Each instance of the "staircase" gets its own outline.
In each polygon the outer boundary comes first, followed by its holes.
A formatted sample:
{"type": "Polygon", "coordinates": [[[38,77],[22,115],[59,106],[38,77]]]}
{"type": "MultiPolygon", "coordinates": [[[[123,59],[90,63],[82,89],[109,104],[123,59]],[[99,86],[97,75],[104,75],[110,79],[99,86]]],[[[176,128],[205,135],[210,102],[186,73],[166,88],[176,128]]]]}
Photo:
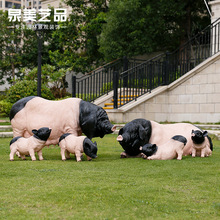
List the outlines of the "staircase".
{"type": "Polygon", "coordinates": [[[197,66],[208,58],[211,57],[220,51],[220,37],[219,32],[220,18],[219,18],[191,39],[184,45],[172,52],[161,54],[151,59],[146,61],[122,59],[117,60],[100,68],[84,78],[75,83],[75,92],[73,97],[77,97],[87,101],[93,101],[100,97],[109,95],[113,90],[113,98],[110,103],[104,103],[104,109],[115,109],[119,108],[133,100],[137,100],[140,96],[144,95],[161,86],[168,85],[175,81],[197,66]]]}
{"type": "MultiPolygon", "coordinates": [[[[123,105],[124,105],[124,103],[128,102],[136,98],[138,96],[136,95],[121,95],[120,97],[119,95],[118,102],[118,106],[123,105]]],[[[114,104],[114,99],[112,99],[111,102],[107,103],[104,103],[104,105],[103,109],[107,110],[108,109],[113,109],[114,107],[113,108],[114,104]]]]}

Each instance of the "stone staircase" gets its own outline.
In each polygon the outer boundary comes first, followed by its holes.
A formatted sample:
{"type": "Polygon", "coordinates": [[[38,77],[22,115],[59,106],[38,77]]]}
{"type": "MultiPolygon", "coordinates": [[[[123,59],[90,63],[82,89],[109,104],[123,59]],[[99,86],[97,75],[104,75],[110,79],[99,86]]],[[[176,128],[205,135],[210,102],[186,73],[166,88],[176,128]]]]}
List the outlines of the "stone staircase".
{"type": "MultiPolygon", "coordinates": [[[[120,95],[118,99],[118,105],[123,105],[124,103],[124,101],[129,101],[138,96],[136,95],[120,95]]],[[[109,109],[113,109],[114,107],[114,99],[111,99],[111,102],[105,103],[104,102],[104,107],[102,108],[106,110],[109,109]]]]}
{"type": "MultiPolygon", "coordinates": [[[[0,125],[0,138],[11,138],[13,137],[12,126],[10,125],[0,125]]],[[[8,122],[10,121],[0,120],[0,122],[6,123],[4,122],[8,122]]]]}

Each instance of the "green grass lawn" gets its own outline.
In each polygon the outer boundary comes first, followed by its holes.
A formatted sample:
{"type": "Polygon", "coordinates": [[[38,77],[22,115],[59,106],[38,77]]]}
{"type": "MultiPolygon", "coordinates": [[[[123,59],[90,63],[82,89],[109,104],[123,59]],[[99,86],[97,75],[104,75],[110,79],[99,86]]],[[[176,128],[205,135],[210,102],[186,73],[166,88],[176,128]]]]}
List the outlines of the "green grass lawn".
{"type": "Polygon", "coordinates": [[[61,161],[60,150],[57,146],[43,149],[44,161],[32,161],[29,157],[25,162],[16,157],[14,162],[9,161],[9,138],[0,139],[0,219],[96,219],[198,219],[220,219],[220,141],[214,141],[214,151],[212,156],[208,158],[193,158],[189,156],[185,157],[180,161],[175,160],[163,161],[148,161],[140,158],[120,159],[121,147],[116,140],[116,135],[107,135],[102,139],[98,138],[92,139],[97,141],[98,147],[98,158],[90,162],[85,160],[81,162],[77,163],[74,157],[66,162],[61,161]]]}

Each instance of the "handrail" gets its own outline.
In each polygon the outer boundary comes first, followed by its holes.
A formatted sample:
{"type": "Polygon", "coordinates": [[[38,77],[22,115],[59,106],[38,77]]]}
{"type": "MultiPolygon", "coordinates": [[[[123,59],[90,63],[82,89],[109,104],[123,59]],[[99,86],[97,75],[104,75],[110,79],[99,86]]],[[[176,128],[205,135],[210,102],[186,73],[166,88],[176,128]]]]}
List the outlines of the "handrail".
{"type": "Polygon", "coordinates": [[[122,72],[137,65],[141,62],[142,64],[143,60],[138,59],[134,59],[128,60],[125,56],[124,58],[115,60],[98,68],[83,76],[79,78],[73,77],[72,83],[73,91],[72,93],[73,97],[77,97],[87,101],[93,101],[97,98],[105,94],[108,94],[113,88],[113,72],[115,71],[122,72]]]}
{"type": "Polygon", "coordinates": [[[117,89],[113,89],[119,94],[113,96],[119,98],[119,100],[114,100],[114,108],[120,107],[136,99],[140,96],[145,94],[151,92],[151,90],[160,86],[169,84],[177,79],[189,71],[202,62],[206,59],[220,51],[220,18],[219,18],[192,38],[187,42],[183,45],[174,51],[160,54],[138,65],[119,74],[115,73],[115,77],[117,78],[118,82],[117,89]]]}
{"type": "Polygon", "coordinates": [[[207,27],[193,37],[183,45],[172,52],[168,52],[160,54],[150,59],[145,61],[138,59],[127,59],[126,57],[115,60],[102,66],[79,78],[74,80],[75,84],[73,85],[74,95],[87,101],[93,101],[97,98],[112,91],[117,92],[114,96],[120,99],[114,100],[114,107],[117,108],[122,106],[144,94],[151,92],[151,90],[159,86],[169,84],[186,73],[209,57],[220,51],[220,18],[219,18],[207,27]],[[113,84],[113,78],[115,83],[113,84]]]}

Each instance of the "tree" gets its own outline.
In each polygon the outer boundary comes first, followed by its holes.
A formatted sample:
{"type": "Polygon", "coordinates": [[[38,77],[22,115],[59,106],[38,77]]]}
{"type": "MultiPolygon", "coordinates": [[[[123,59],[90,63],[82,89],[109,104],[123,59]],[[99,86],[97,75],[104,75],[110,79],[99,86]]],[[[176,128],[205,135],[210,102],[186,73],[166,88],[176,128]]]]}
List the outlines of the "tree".
{"type": "Polygon", "coordinates": [[[105,26],[99,40],[100,46],[100,50],[104,55],[106,60],[110,60],[121,57],[125,55],[129,57],[161,50],[171,50],[184,43],[199,29],[203,28],[209,24],[208,14],[203,1],[201,0],[185,0],[187,1],[179,0],[168,0],[170,1],[162,0],[158,1],[148,0],[111,0],[109,6],[109,12],[107,13],[105,26]]]}
{"type": "Polygon", "coordinates": [[[4,85],[6,79],[10,82],[14,80],[16,75],[18,76],[16,69],[20,64],[21,62],[21,46],[22,33],[19,22],[10,23],[7,16],[7,12],[0,11],[0,83],[4,85]]]}
{"type": "MultiPolygon", "coordinates": [[[[15,83],[15,79],[22,79],[23,75],[21,69],[25,67],[31,69],[37,66],[38,46],[36,32],[28,27],[24,22],[15,20],[17,21],[10,22],[8,18],[8,12],[0,11],[0,72],[0,84],[4,84],[6,80],[11,84],[15,83]]],[[[52,49],[53,44],[43,45],[42,58],[42,64],[46,63],[50,63],[48,52],[49,54],[49,49],[52,49]]],[[[51,33],[45,30],[44,37],[49,43],[51,40],[51,33]]]]}
{"type": "Polygon", "coordinates": [[[101,33],[103,22],[105,22],[105,12],[107,8],[106,2],[102,0],[94,0],[90,1],[86,0],[77,0],[75,1],[65,0],[65,3],[72,7],[72,12],[67,22],[60,25],[66,27],[55,31],[53,35],[54,42],[56,42],[57,48],[56,50],[50,50],[50,57],[52,64],[57,66],[60,68],[67,67],[76,72],[84,72],[82,73],[90,72],[94,68],[100,65],[103,61],[103,57],[98,48],[97,36],[101,33]]]}

